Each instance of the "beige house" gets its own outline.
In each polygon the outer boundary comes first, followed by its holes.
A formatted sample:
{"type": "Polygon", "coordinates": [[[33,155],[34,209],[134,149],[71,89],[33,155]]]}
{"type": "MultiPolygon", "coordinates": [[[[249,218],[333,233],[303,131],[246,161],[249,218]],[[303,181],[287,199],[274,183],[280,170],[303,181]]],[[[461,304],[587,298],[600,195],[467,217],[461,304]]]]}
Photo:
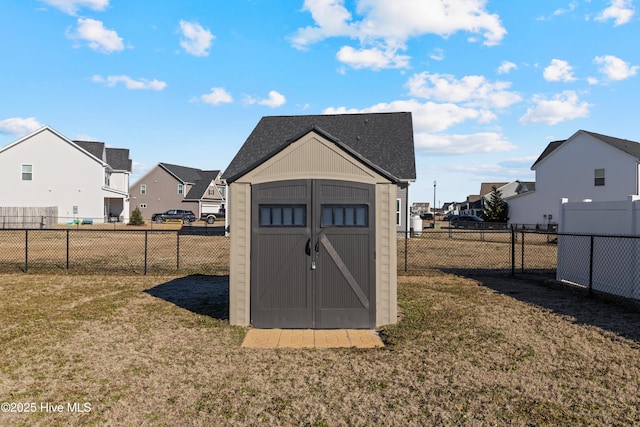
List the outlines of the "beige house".
{"type": "Polygon", "coordinates": [[[166,163],[159,163],[130,187],[131,209],[139,208],[144,218],[150,218],[155,213],[160,213],[170,209],[181,209],[192,210],[198,219],[208,214],[212,214],[218,217],[224,212],[226,200],[225,189],[220,180],[221,174],[220,170],[205,170],[166,163]]]}
{"type": "Polygon", "coordinates": [[[229,185],[229,220],[231,244],[230,279],[230,324],[265,328],[372,328],[397,322],[396,234],[398,189],[415,180],[415,164],[411,113],[263,117],[222,176],[229,185]]]}

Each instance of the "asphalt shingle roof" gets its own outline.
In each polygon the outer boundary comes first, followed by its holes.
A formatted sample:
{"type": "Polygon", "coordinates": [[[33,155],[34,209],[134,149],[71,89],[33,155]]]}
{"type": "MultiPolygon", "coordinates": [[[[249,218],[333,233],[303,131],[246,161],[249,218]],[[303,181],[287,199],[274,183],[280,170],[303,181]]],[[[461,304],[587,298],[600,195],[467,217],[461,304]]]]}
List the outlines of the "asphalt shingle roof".
{"type": "Polygon", "coordinates": [[[129,156],[129,150],[127,149],[105,147],[105,142],[89,141],[72,141],[77,145],[102,161],[108,164],[112,169],[131,172],[132,170],[132,162],[129,156]]]}
{"type": "MultiPolygon", "coordinates": [[[[640,159],[640,143],[624,139],[617,138],[588,131],[581,130],[575,133],[582,132],[592,136],[607,144],[608,144],[627,153],[636,158],[640,159]]],[[[532,169],[545,158],[568,140],[561,140],[549,143],[543,152],[532,166],[532,169]]]]}
{"type": "Polygon", "coordinates": [[[219,170],[204,170],[183,166],[165,163],[159,163],[159,165],[173,175],[184,184],[188,183],[193,185],[185,196],[185,199],[192,199],[196,200],[204,197],[211,182],[215,180],[220,172],[219,170]]]}
{"type": "Polygon", "coordinates": [[[371,113],[365,114],[286,116],[271,116],[263,117],[249,136],[224,173],[222,177],[230,183],[262,163],[308,132],[314,130],[331,140],[379,172],[396,181],[410,181],[416,178],[413,132],[411,113],[371,113]]]}
{"type": "Polygon", "coordinates": [[[112,169],[116,170],[127,171],[132,172],[132,162],[129,156],[129,149],[113,148],[106,148],[105,150],[106,162],[110,165],[112,169]]]}

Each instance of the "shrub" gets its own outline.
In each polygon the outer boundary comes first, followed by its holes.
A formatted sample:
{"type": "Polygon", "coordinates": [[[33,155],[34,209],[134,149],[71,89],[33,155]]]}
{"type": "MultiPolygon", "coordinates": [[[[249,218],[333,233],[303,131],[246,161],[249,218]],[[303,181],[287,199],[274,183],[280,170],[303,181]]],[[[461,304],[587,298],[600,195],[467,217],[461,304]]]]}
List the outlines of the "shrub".
{"type": "Polygon", "coordinates": [[[129,225],[144,225],[144,220],[139,208],[137,206],[132,212],[130,219],[129,225]]]}

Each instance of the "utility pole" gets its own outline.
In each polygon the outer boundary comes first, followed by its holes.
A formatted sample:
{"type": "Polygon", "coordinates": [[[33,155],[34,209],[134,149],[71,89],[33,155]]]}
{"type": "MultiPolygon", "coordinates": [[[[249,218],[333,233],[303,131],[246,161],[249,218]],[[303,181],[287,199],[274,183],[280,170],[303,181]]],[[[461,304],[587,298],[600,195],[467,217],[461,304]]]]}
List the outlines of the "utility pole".
{"type": "Polygon", "coordinates": [[[436,188],[437,182],[435,179],[433,183],[434,187],[434,191],[433,208],[433,228],[435,231],[436,217],[436,188]]]}

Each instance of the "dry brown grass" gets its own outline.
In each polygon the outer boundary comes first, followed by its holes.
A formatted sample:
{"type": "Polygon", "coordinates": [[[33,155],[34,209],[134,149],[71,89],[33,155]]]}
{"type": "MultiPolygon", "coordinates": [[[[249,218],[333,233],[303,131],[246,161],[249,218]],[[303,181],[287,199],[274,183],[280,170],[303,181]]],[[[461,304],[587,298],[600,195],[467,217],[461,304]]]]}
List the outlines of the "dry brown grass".
{"type": "Polygon", "coordinates": [[[96,276],[0,274],[0,402],[91,403],[91,413],[0,413],[0,425],[403,425],[640,425],[640,316],[637,306],[625,306],[576,294],[565,288],[494,278],[473,280],[440,273],[427,277],[401,277],[399,288],[400,323],[380,330],[387,345],[381,349],[241,349],[245,329],[228,325],[228,292],[226,276],[96,276]]]}

